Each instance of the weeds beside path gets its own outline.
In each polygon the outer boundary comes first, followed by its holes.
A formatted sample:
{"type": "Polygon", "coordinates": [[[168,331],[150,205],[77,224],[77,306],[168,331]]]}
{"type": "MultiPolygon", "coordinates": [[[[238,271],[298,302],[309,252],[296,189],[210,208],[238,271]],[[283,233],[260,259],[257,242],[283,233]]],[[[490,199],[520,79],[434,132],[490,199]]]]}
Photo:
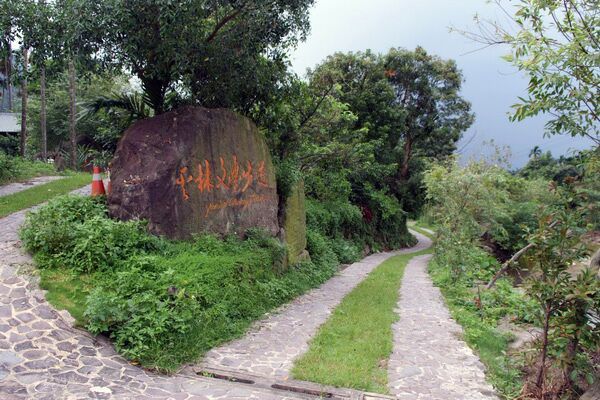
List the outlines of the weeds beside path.
{"type": "Polygon", "coordinates": [[[0,218],[4,217],[14,212],[32,207],[59,195],[66,194],[91,182],[91,176],[87,173],[74,173],[66,176],[62,179],[57,180],[12,194],[0,197],[0,218]]]}

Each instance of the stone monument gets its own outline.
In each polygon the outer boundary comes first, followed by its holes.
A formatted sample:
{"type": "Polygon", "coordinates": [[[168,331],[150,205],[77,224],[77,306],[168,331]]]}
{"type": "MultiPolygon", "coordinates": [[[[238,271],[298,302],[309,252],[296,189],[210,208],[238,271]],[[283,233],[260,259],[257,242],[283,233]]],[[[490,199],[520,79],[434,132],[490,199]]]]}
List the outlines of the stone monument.
{"type": "Polygon", "coordinates": [[[189,106],[134,123],[126,132],[119,143],[111,167],[112,191],[108,197],[109,211],[112,216],[123,220],[136,219],[148,219],[150,232],[174,239],[187,239],[198,233],[233,234],[242,236],[249,227],[261,227],[275,236],[279,230],[277,217],[278,203],[275,174],[266,142],[254,124],[248,119],[226,109],[210,109],[189,106]]]}

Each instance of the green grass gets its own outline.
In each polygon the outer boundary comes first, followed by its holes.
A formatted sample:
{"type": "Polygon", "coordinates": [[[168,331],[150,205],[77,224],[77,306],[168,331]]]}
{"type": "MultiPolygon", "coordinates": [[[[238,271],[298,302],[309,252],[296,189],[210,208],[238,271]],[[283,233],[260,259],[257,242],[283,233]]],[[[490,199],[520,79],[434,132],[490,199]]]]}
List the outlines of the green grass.
{"type": "Polygon", "coordinates": [[[33,161],[19,157],[11,157],[4,155],[0,155],[0,184],[4,184],[22,181],[38,176],[57,175],[57,172],[53,164],[45,163],[41,161],[33,161]],[[5,171],[1,171],[3,167],[5,171]]]}
{"type": "Polygon", "coordinates": [[[435,240],[435,235],[430,233],[430,232],[425,230],[422,228],[415,225],[409,227],[411,229],[422,234],[427,237],[433,240],[434,238],[435,240]]]}
{"type": "Polygon", "coordinates": [[[52,198],[69,192],[91,183],[91,175],[87,173],[71,173],[64,178],[41,185],[36,186],[26,190],[9,195],[0,197],[0,218],[20,210],[25,209],[44,202],[52,198]]]}
{"type": "Polygon", "coordinates": [[[343,300],[326,323],[320,328],[307,353],[297,361],[292,371],[294,378],[335,386],[353,388],[372,392],[387,393],[387,377],[386,362],[392,351],[392,324],[399,318],[394,310],[397,304],[402,275],[409,260],[418,255],[430,253],[428,249],[419,252],[392,257],[381,264],[343,300]]]}
{"type": "Polygon", "coordinates": [[[67,268],[61,268],[57,269],[44,269],[40,270],[40,288],[47,290],[46,297],[49,303],[59,310],[67,310],[76,321],[76,326],[83,327],[87,324],[87,320],[84,316],[84,312],[86,307],[86,300],[89,293],[93,286],[93,277],[88,274],[79,274],[67,268]]]}
{"type": "Polygon", "coordinates": [[[507,354],[509,340],[507,336],[495,329],[497,321],[482,318],[478,311],[473,304],[474,294],[473,289],[459,282],[453,282],[448,268],[441,268],[432,260],[429,271],[435,285],[439,287],[445,299],[452,316],[465,330],[464,339],[471,348],[475,350],[482,362],[486,367],[486,378],[497,390],[504,399],[513,399],[518,397],[522,384],[519,362],[507,354]]]}

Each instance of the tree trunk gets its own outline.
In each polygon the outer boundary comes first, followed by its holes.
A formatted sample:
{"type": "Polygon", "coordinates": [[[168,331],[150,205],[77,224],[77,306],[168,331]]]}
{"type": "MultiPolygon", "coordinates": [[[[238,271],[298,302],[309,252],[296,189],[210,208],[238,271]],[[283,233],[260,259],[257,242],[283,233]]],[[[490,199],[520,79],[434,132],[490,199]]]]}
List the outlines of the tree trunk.
{"type": "Polygon", "coordinates": [[[165,107],[166,85],[164,81],[158,78],[151,78],[139,76],[142,81],[142,87],[145,93],[149,99],[152,107],[156,116],[165,112],[165,107]]]}
{"type": "Polygon", "coordinates": [[[46,75],[45,62],[42,62],[40,70],[40,104],[41,102],[40,111],[40,125],[41,137],[42,157],[45,163],[47,160],[47,140],[46,111],[46,75]]]}
{"type": "Polygon", "coordinates": [[[405,181],[408,180],[409,174],[409,163],[412,157],[412,139],[409,137],[407,137],[404,144],[404,153],[400,171],[400,178],[405,181]]]}
{"type": "Polygon", "coordinates": [[[27,79],[28,61],[28,51],[26,47],[23,47],[22,51],[23,55],[23,75],[21,89],[22,106],[21,113],[21,123],[20,146],[20,154],[23,158],[26,153],[27,126],[27,103],[28,97],[27,93],[28,85],[27,79]]]}
{"type": "Polygon", "coordinates": [[[7,47],[6,70],[6,76],[8,84],[7,86],[8,104],[8,110],[11,111],[13,110],[13,103],[12,80],[12,48],[10,38],[7,42],[7,47]]]}
{"type": "Polygon", "coordinates": [[[77,170],[77,151],[76,144],[77,146],[76,133],[76,78],[75,67],[73,59],[70,59],[68,65],[69,87],[69,128],[70,148],[71,166],[73,170],[77,170]]]}
{"type": "Polygon", "coordinates": [[[542,335],[542,344],[540,358],[540,364],[537,375],[536,384],[537,388],[542,391],[544,383],[545,368],[545,364],[547,355],[548,341],[549,328],[550,312],[551,311],[550,307],[547,303],[545,306],[544,325],[542,335]]]}

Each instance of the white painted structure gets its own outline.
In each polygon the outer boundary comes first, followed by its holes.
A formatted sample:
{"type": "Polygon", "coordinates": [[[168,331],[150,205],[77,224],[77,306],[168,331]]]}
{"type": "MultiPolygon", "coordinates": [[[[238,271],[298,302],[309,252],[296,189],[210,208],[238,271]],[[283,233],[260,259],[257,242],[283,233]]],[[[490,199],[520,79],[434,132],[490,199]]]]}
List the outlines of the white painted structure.
{"type": "Polygon", "coordinates": [[[20,132],[21,128],[20,127],[19,114],[17,113],[4,112],[0,112],[0,133],[15,133],[20,132]]]}

